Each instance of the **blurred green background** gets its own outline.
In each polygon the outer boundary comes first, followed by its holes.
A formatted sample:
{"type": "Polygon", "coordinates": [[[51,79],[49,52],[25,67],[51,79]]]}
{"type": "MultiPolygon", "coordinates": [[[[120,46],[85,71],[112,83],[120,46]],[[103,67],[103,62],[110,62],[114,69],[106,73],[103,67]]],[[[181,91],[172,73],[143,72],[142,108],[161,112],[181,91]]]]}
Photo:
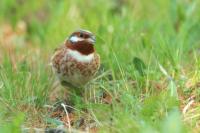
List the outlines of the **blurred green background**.
{"type": "MultiPolygon", "coordinates": [[[[55,48],[61,45],[66,38],[74,31],[78,29],[86,29],[91,31],[96,35],[97,41],[95,46],[97,51],[101,56],[102,65],[99,78],[93,82],[90,91],[94,92],[94,96],[98,98],[102,90],[107,92],[111,95],[112,99],[119,99],[120,102],[113,101],[112,108],[109,105],[91,101],[82,105],[93,113],[92,117],[97,124],[98,132],[134,132],[155,133],[160,132],[167,133],[200,132],[200,108],[199,104],[200,96],[199,86],[200,70],[200,61],[199,57],[200,53],[200,0],[156,0],[152,1],[146,0],[53,0],[42,0],[38,1],[34,0],[1,0],[0,3],[0,110],[0,131],[5,132],[20,132],[21,125],[34,128],[46,128],[48,124],[45,120],[48,116],[48,111],[42,107],[46,104],[53,104],[49,97],[54,89],[54,76],[49,65],[50,58],[55,48]],[[192,105],[187,104],[192,101],[192,105]]],[[[78,103],[74,106],[80,110],[83,108],[78,103]]]]}

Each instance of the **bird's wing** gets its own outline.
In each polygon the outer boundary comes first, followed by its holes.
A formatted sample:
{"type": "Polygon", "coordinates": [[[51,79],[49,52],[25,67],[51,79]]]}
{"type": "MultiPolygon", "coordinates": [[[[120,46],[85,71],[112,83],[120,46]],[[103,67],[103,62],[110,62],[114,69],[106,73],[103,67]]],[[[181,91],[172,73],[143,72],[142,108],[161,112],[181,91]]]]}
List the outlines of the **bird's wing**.
{"type": "Polygon", "coordinates": [[[66,46],[63,44],[61,45],[57,48],[54,49],[54,52],[58,51],[64,48],[66,46]]]}

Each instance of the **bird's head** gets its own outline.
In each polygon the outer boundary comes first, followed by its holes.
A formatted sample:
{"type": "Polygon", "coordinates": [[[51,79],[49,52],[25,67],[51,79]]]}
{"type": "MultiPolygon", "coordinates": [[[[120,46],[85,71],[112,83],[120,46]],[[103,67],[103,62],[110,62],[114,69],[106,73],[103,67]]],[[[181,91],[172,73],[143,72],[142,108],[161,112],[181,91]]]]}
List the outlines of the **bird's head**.
{"type": "Polygon", "coordinates": [[[88,55],[94,52],[95,48],[94,50],[94,45],[96,40],[94,35],[89,31],[85,30],[78,30],[74,32],[69,36],[69,37],[66,42],[67,47],[71,49],[71,50],[75,50],[79,52],[84,55],[88,55]]]}

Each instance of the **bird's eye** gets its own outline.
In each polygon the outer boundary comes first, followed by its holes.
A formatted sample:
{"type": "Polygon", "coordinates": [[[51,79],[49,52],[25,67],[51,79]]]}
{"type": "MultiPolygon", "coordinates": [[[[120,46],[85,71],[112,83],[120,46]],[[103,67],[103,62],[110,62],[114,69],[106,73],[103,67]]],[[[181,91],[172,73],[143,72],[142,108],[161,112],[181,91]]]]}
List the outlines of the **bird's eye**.
{"type": "Polygon", "coordinates": [[[80,32],[80,37],[83,38],[85,36],[81,33],[80,32]]]}

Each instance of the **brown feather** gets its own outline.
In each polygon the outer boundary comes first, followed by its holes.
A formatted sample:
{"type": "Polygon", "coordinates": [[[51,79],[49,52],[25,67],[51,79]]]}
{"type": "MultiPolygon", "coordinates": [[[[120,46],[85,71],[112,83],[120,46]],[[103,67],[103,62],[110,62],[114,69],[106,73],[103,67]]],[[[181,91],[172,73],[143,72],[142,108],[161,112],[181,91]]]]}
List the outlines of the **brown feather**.
{"type": "Polygon", "coordinates": [[[68,41],[67,40],[65,45],[68,46],[66,47],[72,50],[75,50],[79,52],[84,55],[88,55],[94,52],[95,50],[92,43],[91,45],[90,43],[86,41],[80,41],[75,43],[77,44],[72,44],[72,43],[68,41]]]}

